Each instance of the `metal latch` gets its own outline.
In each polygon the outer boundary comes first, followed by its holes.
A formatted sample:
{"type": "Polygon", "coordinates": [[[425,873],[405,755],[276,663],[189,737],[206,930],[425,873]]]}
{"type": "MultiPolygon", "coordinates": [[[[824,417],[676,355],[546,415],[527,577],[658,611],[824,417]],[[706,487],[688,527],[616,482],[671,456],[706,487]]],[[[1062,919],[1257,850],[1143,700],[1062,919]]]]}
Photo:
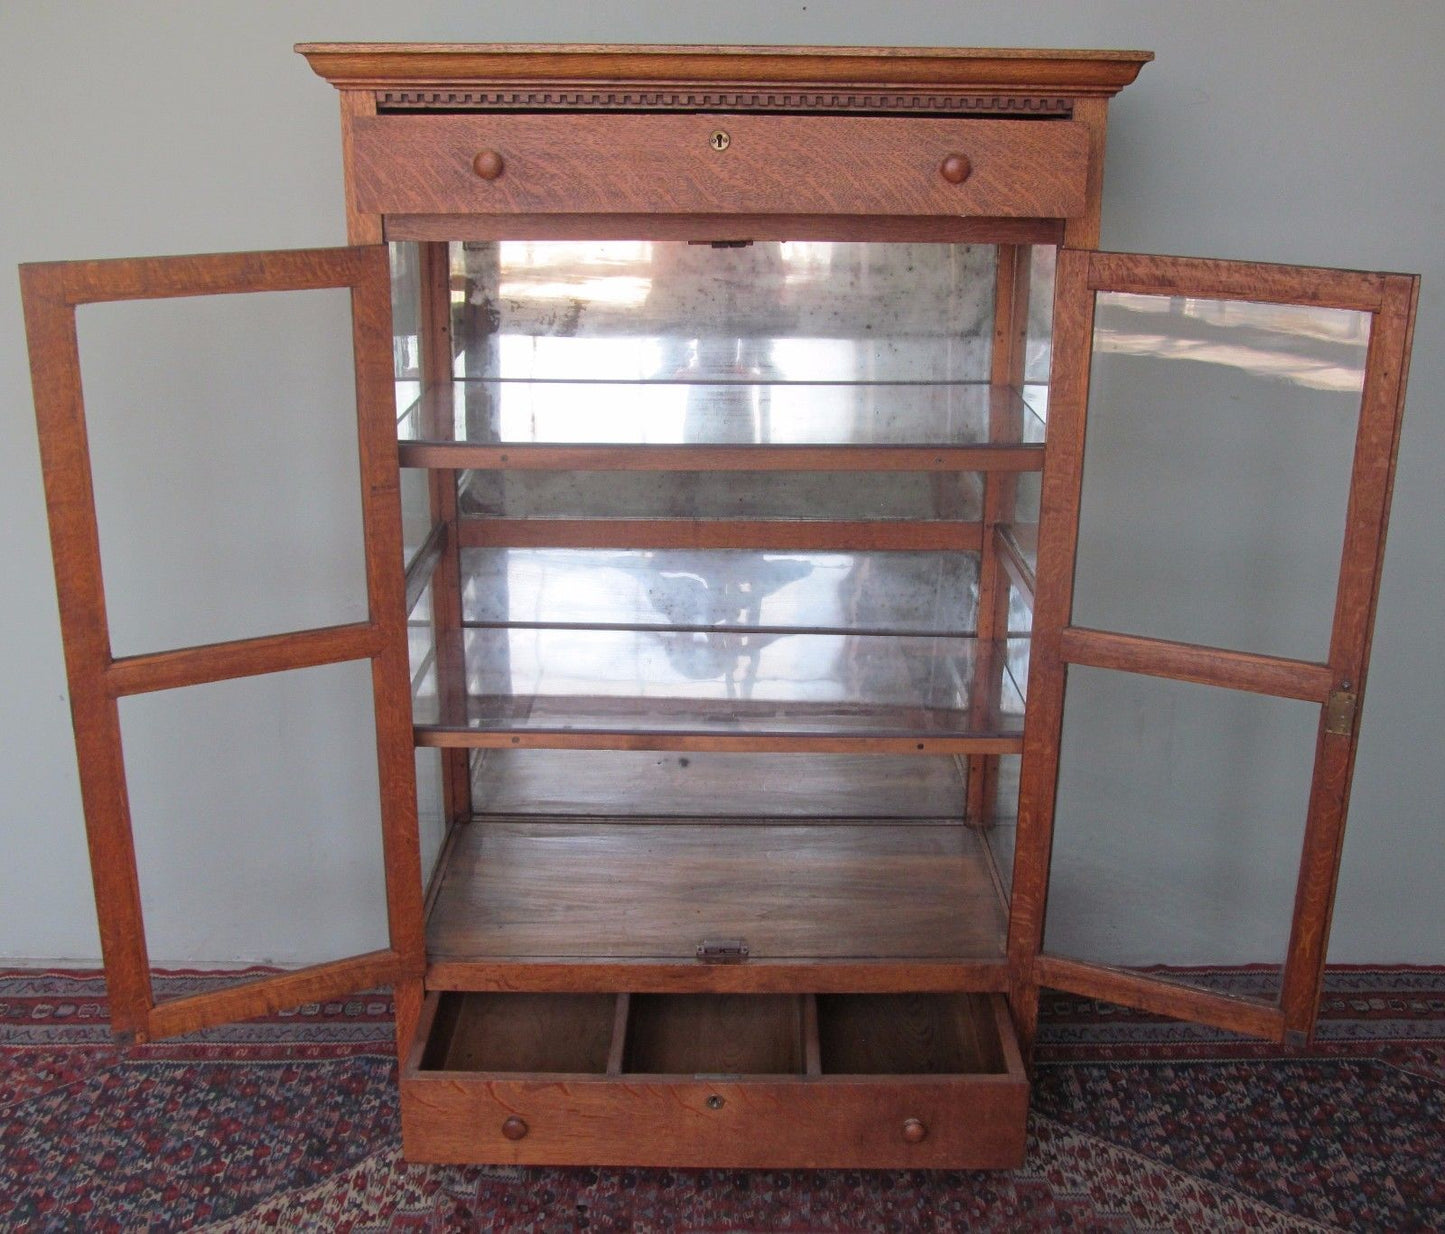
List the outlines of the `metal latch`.
{"type": "Polygon", "coordinates": [[[1342,688],[1330,691],[1325,710],[1325,733],[1348,736],[1353,732],[1357,703],[1357,694],[1349,688],[1350,682],[1345,682],[1342,688]]]}
{"type": "Polygon", "coordinates": [[[749,949],[742,939],[719,939],[717,940],[704,940],[697,945],[696,952],[697,959],[705,963],[738,963],[748,959],[749,949]]]}

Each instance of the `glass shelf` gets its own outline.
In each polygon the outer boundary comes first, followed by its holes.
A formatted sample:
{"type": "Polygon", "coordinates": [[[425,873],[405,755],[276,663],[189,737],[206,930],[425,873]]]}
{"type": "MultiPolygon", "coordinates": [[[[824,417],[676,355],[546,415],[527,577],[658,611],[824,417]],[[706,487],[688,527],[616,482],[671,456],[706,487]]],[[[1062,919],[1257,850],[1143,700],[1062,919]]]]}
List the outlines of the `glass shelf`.
{"type": "MultiPolygon", "coordinates": [[[[399,440],[404,443],[521,447],[556,446],[789,447],[971,447],[994,450],[1043,445],[1046,423],[1016,389],[979,382],[869,381],[784,382],[748,380],[704,381],[673,377],[642,381],[602,381],[549,379],[459,380],[425,388],[415,381],[397,382],[399,440]]],[[[508,459],[509,466],[525,465],[525,454],[508,459]]]]}
{"type": "Polygon", "coordinates": [[[731,550],[667,550],[645,551],[483,548],[462,550],[462,616],[467,624],[503,625],[660,627],[691,630],[749,629],[753,630],[956,635],[975,631],[979,556],[970,553],[916,552],[782,552],[731,550]]]}
{"type": "Polygon", "coordinates": [[[511,734],[551,735],[612,734],[620,738],[646,734],[724,738],[716,748],[732,748],[727,736],[762,740],[792,736],[926,738],[1000,743],[1000,749],[1014,749],[1022,733],[1023,697],[1007,668],[1009,645],[963,637],[909,637],[845,634],[566,629],[465,629],[447,654],[461,656],[465,666],[466,698],[439,698],[427,661],[435,655],[428,628],[413,625],[414,720],[419,730],[468,734],[477,739],[436,744],[503,745],[511,734]],[[985,658],[1004,669],[995,698],[979,703],[976,687],[985,658]]]}

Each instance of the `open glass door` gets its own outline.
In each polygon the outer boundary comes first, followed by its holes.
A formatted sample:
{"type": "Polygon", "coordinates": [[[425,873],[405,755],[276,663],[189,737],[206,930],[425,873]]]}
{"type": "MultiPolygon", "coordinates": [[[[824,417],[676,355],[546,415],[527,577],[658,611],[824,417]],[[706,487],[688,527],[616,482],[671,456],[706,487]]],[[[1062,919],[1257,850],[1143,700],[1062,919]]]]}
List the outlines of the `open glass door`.
{"type": "MultiPolygon", "coordinates": [[[[22,266],[21,277],[73,720],[113,1028],[119,1037],[144,1041],[376,986],[420,979],[424,962],[395,434],[389,266],[385,246],[22,266]],[[271,817],[271,837],[241,837],[219,820],[289,801],[293,786],[248,774],[247,754],[226,741],[263,682],[329,675],[322,689],[375,734],[382,842],[372,879],[337,885],[386,886],[385,944],[355,955],[157,1003],[151,983],[142,898],[147,862],[138,863],[128,760],[147,757],[146,740],[121,742],[126,721],[154,747],[159,732],[185,749],[149,751],[170,786],[186,783],[185,757],[211,757],[228,764],[235,802],[169,802],[195,808],[181,842],[224,854],[217,877],[244,903],[257,869],[275,869],[300,818],[271,817]],[[79,307],[99,303],[107,314],[160,313],[145,322],[159,355],[105,344],[92,371],[98,401],[118,379],[125,392],[88,425],[82,393],[79,307]],[[281,381],[269,424],[254,405],[227,406],[235,376],[274,362],[257,342],[290,338],[296,361],[281,381]],[[350,511],[293,510],[283,503],[337,467],[350,511]],[[298,299],[313,305],[320,296],[336,346],[327,350],[290,326],[298,299]],[[167,420],[151,404],[152,377],[160,371],[190,398],[167,420]],[[92,444],[99,462],[111,447],[130,456],[130,472],[93,468],[92,444]],[[169,504],[179,488],[198,495],[190,506],[169,504]],[[319,403],[337,407],[335,422],[320,425],[319,403]],[[354,375],[355,419],[341,393],[354,375]],[[349,475],[359,462],[359,501],[349,475]]],[[[284,755],[303,737],[329,732],[303,690],[286,688],[281,713],[251,726],[284,755]]],[[[311,866],[287,869],[291,898],[324,924],[326,906],[305,903],[327,879],[329,854],[318,847],[311,866]]],[[[343,797],[348,788],[318,771],[321,796],[343,797]]],[[[356,938],[343,935],[322,955],[355,950],[356,938]]],[[[279,773],[318,765],[292,756],[279,773]]]]}
{"type": "Polygon", "coordinates": [[[1278,1040],[1311,1032],[1318,1000],[1363,696],[1417,290],[1414,277],[1065,250],[1057,265],[1053,364],[1010,940],[1017,1010],[1030,1039],[1041,985],[1278,1040]],[[1208,970],[1209,964],[1248,965],[1243,974],[1208,970]]]}

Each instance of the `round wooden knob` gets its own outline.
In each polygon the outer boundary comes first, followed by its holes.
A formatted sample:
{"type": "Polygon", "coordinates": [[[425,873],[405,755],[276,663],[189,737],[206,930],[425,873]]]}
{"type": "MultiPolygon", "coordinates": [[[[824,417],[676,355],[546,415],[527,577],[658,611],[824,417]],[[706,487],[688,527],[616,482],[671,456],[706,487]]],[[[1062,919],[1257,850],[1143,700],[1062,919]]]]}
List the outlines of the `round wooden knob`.
{"type": "Polygon", "coordinates": [[[970,161],[965,155],[958,153],[950,153],[943,160],[940,166],[940,173],[944,179],[953,184],[960,184],[968,178],[972,170],[970,161]]]}
{"type": "Polygon", "coordinates": [[[524,1138],[528,1133],[529,1128],[526,1122],[520,1117],[514,1115],[508,1117],[502,1124],[501,1131],[505,1138],[514,1141],[524,1138]]]}
{"type": "Polygon", "coordinates": [[[908,1118],[903,1125],[902,1132],[904,1140],[912,1145],[922,1142],[927,1137],[927,1128],[923,1122],[915,1118],[908,1118]]]}
{"type": "Polygon", "coordinates": [[[504,164],[501,154],[495,150],[489,149],[482,151],[476,155],[473,161],[473,169],[480,178],[487,180],[494,180],[500,176],[504,169],[504,164]]]}

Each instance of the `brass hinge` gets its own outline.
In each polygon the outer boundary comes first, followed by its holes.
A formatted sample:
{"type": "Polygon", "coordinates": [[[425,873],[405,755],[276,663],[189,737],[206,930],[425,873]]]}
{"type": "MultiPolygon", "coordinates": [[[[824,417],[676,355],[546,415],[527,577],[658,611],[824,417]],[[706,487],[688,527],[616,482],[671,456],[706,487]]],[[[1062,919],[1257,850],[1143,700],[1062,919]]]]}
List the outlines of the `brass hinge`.
{"type": "Polygon", "coordinates": [[[742,939],[719,939],[717,940],[704,940],[697,945],[696,952],[697,959],[705,963],[737,963],[746,960],[750,951],[742,939]]]}
{"type": "Polygon", "coordinates": [[[1353,733],[1357,703],[1357,694],[1347,688],[1343,688],[1330,691],[1325,710],[1325,733],[1348,736],[1353,733]]]}

